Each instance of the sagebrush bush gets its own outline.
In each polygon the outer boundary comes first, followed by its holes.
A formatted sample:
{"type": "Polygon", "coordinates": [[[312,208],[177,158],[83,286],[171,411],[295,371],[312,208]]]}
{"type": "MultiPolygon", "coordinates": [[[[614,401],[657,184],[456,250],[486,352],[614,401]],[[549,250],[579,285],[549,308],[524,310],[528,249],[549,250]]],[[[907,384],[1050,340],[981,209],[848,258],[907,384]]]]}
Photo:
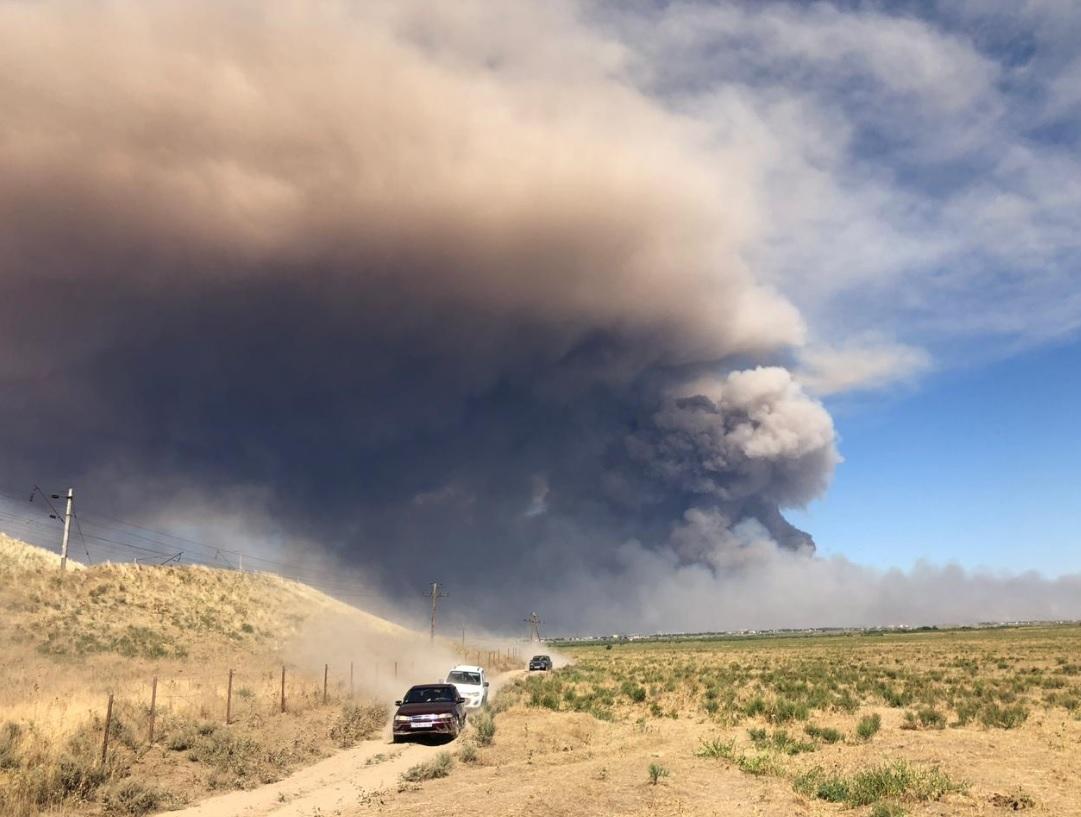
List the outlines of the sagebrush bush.
{"type": "Polygon", "coordinates": [[[463,741],[458,750],[458,759],[465,763],[475,763],[478,759],[478,754],[474,743],[467,741],[463,741]]]}
{"type": "Polygon", "coordinates": [[[670,774],[669,770],[665,767],[656,763],[651,763],[648,769],[649,778],[652,785],[657,785],[660,780],[669,776],[670,774]]]}
{"type": "Polygon", "coordinates": [[[732,759],[734,752],[734,741],[723,741],[719,739],[714,739],[707,741],[703,741],[696,753],[698,757],[732,759]]]}
{"type": "Polygon", "coordinates": [[[1028,710],[1022,705],[1018,704],[1006,706],[990,703],[981,708],[979,715],[980,722],[985,726],[994,728],[1011,729],[1019,727],[1028,719],[1028,710]]]}
{"type": "Polygon", "coordinates": [[[863,716],[858,723],[856,729],[857,736],[861,739],[866,741],[878,733],[881,727],[881,716],[876,713],[863,716]]]}
{"type": "Polygon", "coordinates": [[[109,815],[122,815],[126,817],[138,817],[158,810],[171,800],[167,794],[155,786],[146,784],[133,780],[126,780],[113,786],[104,793],[103,802],[105,813],[109,815]]]}
{"type": "Polygon", "coordinates": [[[926,728],[943,729],[946,724],[946,716],[933,708],[925,707],[918,710],[917,715],[920,725],[926,728]]]}
{"type": "Polygon", "coordinates": [[[477,743],[483,746],[492,745],[496,731],[496,725],[495,720],[489,712],[483,710],[473,715],[470,720],[473,725],[475,731],[477,743]]]}
{"type": "Polygon", "coordinates": [[[0,729],[0,770],[16,768],[19,764],[18,754],[23,731],[21,726],[13,721],[8,721],[0,729]]]}
{"type": "Polygon", "coordinates": [[[937,767],[923,768],[915,767],[903,761],[897,761],[862,770],[850,776],[826,773],[819,767],[798,776],[794,782],[795,789],[803,794],[830,802],[842,802],[852,806],[866,806],[885,800],[902,800],[921,801],[938,800],[948,793],[963,790],[963,785],[956,783],[937,767]]]}
{"type": "Polygon", "coordinates": [[[440,778],[448,776],[453,768],[454,762],[453,758],[448,751],[439,752],[433,759],[415,765],[401,774],[401,780],[408,782],[421,782],[427,780],[440,778]]]}
{"type": "Polygon", "coordinates": [[[330,738],[341,748],[349,748],[359,741],[372,736],[385,724],[387,716],[384,706],[376,704],[367,704],[345,703],[331,727],[329,733],[330,738]]]}
{"type": "Polygon", "coordinates": [[[839,742],[843,739],[843,734],[837,729],[830,727],[819,727],[812,724],[807,724],[804,729],[805,733],[811,738],[821,740],[826,743],[831,744],[839,742]]]}

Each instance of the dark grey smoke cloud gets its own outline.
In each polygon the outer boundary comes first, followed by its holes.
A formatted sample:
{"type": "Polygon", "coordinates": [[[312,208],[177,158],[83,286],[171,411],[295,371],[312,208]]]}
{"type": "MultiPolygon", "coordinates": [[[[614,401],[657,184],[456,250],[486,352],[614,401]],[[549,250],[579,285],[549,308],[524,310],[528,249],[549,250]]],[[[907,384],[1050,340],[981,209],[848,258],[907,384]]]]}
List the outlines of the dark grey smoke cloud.
{"type": "MultiPolygon", "coordinates": [[[[274,523],[389,578],[399,589],[434,576],[491,587],[539,573],[554,580],[604,563],[628,535],[662,546],[692,505],[703,505],[723,532],[753,522],[782,546],[812,547],[777,511],[809,500],[826,485],[834,460],[832,422],[780,368],[754,368],[719,380],[723,371],[783,357],[803,331],[797,314],[781,297],[756,283],[739,258],[749,236],[750,191],[736,162],[713,164],[691,127],[609,77],[606,48],[561,8],[515,11],[503,32],[545,31],[569,44],[556,55],[537,45],[515,50],[497,36],[461,41],[471,13],[375,4],[116,3],[7,4],[0,12],[0,106],[5,112],[0,154],[0,374],[6,395],[0,420],[6,481],[55,478],[79,483],[84,495],[150,516],[177,515],[170,496],[219,496],[225,513],[237,487],[261,487],[274,523]],[[708,394],[688,387],[702,377],[714,378],[708,394]]],[[[683,547],[689,560],[710,557],[683,547]]]]}
{"type": "MultiPolygon", "coordinates": [[[[86,506],[214,534],[248,515],[253,539],[273,530],[294,558],[318,542],[325,555],[362,569],[402,598],[437,577],[494,626],[559,597],[548,622],[564,629],[608,620],[631,582],[667,587],[673,570],[694,569],[717,579],[791,553],[807,559],[815,545],[781,515],[824,491],[837,460],[832,420],[783,367],[804,335],[797,311],[745,268],[742,251],[759,233],[751,157],[709,142],[693,123],[664,110],[618,79],[622,50],[580,24],[571,5],[352,3],[119,2],[0,5],[0,475],[6,484],[75,483],[86,506]],[[629,546],[649,557],[626,562],[629,546]]],[[[637,620],[662,623],[656,598],[637,620]]]]}

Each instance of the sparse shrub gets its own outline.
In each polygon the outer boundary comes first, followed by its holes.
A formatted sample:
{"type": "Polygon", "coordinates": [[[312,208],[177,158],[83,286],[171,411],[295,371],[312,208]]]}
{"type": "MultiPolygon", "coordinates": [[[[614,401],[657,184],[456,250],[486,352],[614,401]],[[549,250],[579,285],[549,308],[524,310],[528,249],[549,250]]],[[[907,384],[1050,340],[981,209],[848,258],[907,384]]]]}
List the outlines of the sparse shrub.
{"type": "Polygon", "coordinates": [[[900,729],[905,730],[914,730],[918,729],[918,722],[915,713],[907,710],[904,714],[904,718],[902,724],[900,725],[900,729]]]}
{"type": "Polygon", "coordinates": [[[164,792],[156,787],[147,785],[137,781],[129,779],[115,785],[105,793],[103,800],[106,815],[126,815],[130,817],[140,817],[152,811],[158,810],[167,802],[168,798],[164,792]]]}
{"type": "Polygon", "coordinates": [[[775,700],[768,708],[766,714],[769,721],[776,724],[789,722],[793,720],[806,720],[810,714],[806,703],[789,699],[781,698],[775,700]]]}
{"type": "Polygon", "coordinates": [[[386,719],[386,713],[383,707],[379,705],[366,705],[347,703],[342,706],[341,711],[330,730],[329,736],[340,748],[347,748],[353,745],[358,741],[370,736],[382,726],[386,719]]]}
{"type": "Polygon", "coordinates": [[[647,694],[646,689],[630,681],[624,681],[621,687],[621,692],[636,703],[641,703],[645,701],[647,694]]]}
{"type": "Polygon", "coordinates": [[[18,757],[18,751],[22,736],[22,727],[14,721],[8,721],[0,729],[0,770],[16,768],[19,764],[18,757]]]}
{"type": "Polygon", "coordinates": [[[464,741],[460,746],[458,752],[458,757],[462,762],[471,764],[477,762],[478,756],[476,746],[472,742],[464,741]]]}
{"type": "Polygon", "coordinates": [[[760,696],[756,695],[750,699],[744,704],[743,711],[746,716],[753,717],[763,714],[766,710],[766,701],[760,696]]]}
{"type": "Polygon", "coordinates": [[[760,776],[774,774],[779,774],[782,770],[775,760],[767,753],[757,753],[753,754],[745,754],[736,758],[735,761],[740,770],[751,775],[760,776]]]}
{"type": "Polygon", "coordinates": [[[821,740],[826,743],[831,744],[840,742],[844,735],[837,729],[830,727],[819,727],[812,724],[807,724],[804,729],[805,733],[811,738],[821,740]]]}
{"type": "Polygon", "coordinates": [[[815,751],[816,747],[810,743],[794,739],[783,729],[776,730],[772,736],[768,736],[765,729],[750,729],[749,736],[758,749],[772,749],[789,755],[793,755],[805,752],[815,751]]]}
{"type": "Polygon", "coordinates": [[[869,740],[881,729],[881,716],[874,712],[873,714],[862,717],[857,725],[856,732],[858,737],[862,740],[869,740]]]}
{"type": "Polygon", "coordinates": [[[1003,706],[993,703],[984,706],[979,713],[980,722],[985,726],[993,728],[1011,729],[1016,728],[1023,724],[1027,718],[1029,713],[1025,707],[1019,704],[1003,706]]]}
{"type": "Polygon", "coordinates": [[[976,704],[971,702],[964,702],[956,705],[955,710],[957,714],[957,719],[951,726],[965,726],[978,716],[980,707],[976,704]]]}
{"type": "Polygon", "coordinates": [[[846,778],[835,774],[828,775],[820,768],[813,769],[797,777],[794,783],[796,790],[806,795],[831,802],[843,802],[853,806],[871,805],[883,800],[901,800],[924,801],[941,799],[947,793],[962,790],[963,786],[954,782],[937,767],[925,768],[913,767],[902,760],[862,770],[846,778]]]}
{"type": "Polygon", "coordinates": [[[170,732],[165,741],[166,748],[172,751],[186,751],[194,744],[199,735],[196,729],[191,726],[185,726],[176,731],[170,732]]]}
{"type": "Polygon", "coordinates": [[[453,758],[447,750],[439,753],[432,759],[415,765],[401,774],[401,780],[407,782],[419,782],[448,776],[453,768],[454,762],[453,758]]]}
{"type": "Polygon", "coordinates": [[[660,780],[669,776],[670,774],[669,770],[660,764],[655,763],[651,763],[648,769],[649,778],[652,785],[657,785],[660,780]]]}
{"type": "MultiPolygon", "coordinates": [[[[708,741],[704,741],[696,752],[696,756],[708,758],[717,758],[732,759],[734,751],[734,742],[730,741],[723,741],[719,739],[715,739],[708,741]]],[[[764,734],[765,730],[761,730],[764,734]]]]}
{"type": "Polygon", "coordinates": [[[494,719],[490,713],[482,710],[474,715],[471,719],[476,735],[477,743],[483,746],[492,745],[496,731],[496,724],[494,719]]]}
{"type": "Polygon", "coordinates": [[[933,708],[926,707],[918,710],[917,715],[920,725],[926,728],[943,729],[946,724],[946,716],[933,708]]]}

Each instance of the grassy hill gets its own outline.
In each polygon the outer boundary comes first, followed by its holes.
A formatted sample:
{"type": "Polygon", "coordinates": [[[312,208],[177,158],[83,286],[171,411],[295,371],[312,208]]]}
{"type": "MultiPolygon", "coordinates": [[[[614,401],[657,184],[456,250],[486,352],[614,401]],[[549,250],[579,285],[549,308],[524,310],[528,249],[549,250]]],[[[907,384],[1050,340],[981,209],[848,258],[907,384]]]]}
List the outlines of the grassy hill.
{"type": "Polygon", "coordinates": [[[54,554],[0,535],[0,705],[0,814],[73,813],[137,814],[185,802],[211,790],[249,786],[278,779],[292,769],[382,730],[388,703],[412,681],[435,679],[459,658],[449,644],[431,646],[427,637],[352,607],[300,583],[265,574],[240,573],[197,566],[69,565],[62,576],[54,554]],[[109,752],[101,763],[108,696],[114,699],[109,752]],[[154,741],[150,742],[151,696],[154,700],[154,741]],[[284,666],[286,711],[280,711],[284,666]],[[232,688],[225,725],[231,671],[232,688]]]}
{"type": "Polygon", "coordinates": [[[41,653],[57,656],[84,657],[99,654],[114,654],[130,658],[160,659],[173,658],[214,659],[223,652],[260,654],[282,648],[312,622],[332,617],[347,620],[363,634],[406,639],[416,634],[395,624],[342,603],[305,585],[270,574],[239,573],[200,566],[141,566],[130,564],[105,564],[88,568],[69,560],[69,572],[61,577],[57,555],[0,535],[0,596],[10,625],[0,631],[0,645],[31,644],[41,653]]]}

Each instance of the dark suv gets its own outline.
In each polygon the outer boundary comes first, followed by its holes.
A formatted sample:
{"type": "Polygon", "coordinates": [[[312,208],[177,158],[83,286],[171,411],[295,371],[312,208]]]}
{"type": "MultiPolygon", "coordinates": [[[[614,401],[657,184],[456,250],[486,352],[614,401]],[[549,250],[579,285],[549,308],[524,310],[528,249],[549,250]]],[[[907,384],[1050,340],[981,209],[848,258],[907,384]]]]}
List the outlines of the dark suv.
{"type": "Polygon", "coordinates": [[[416,736],[436,734],[454,739],[465,726],[467,717],[463,699],[453,684],[416,685],[409,689],[403,699],[395,702],[398,708],[394,715],[392,731],[394,743],[416,736]]]}
{"type": "Polygon", "coordinates": [[[530,660],[528,668],[530,671],[538,670],[543,671],[548,671],[552,669],[552,662],[549,656],[545,655],[536,655],[530,660]]]}

